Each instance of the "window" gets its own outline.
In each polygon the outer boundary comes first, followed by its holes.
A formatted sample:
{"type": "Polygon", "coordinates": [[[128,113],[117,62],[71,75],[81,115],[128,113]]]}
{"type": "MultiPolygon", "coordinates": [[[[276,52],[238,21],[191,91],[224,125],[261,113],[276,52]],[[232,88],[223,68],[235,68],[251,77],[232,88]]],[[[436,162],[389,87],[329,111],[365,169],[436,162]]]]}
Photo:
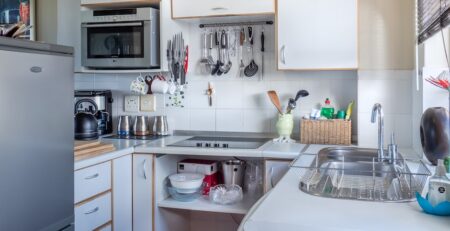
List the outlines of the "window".
{"type": "Polygon", "coordinates": [[[421,43],[436,33],[442,28],[450,24],[450,0],[418,0],[418,4],[417,8],[418,14],[418,32],[419,34],[418,39],[418,43],[421,43]]]}

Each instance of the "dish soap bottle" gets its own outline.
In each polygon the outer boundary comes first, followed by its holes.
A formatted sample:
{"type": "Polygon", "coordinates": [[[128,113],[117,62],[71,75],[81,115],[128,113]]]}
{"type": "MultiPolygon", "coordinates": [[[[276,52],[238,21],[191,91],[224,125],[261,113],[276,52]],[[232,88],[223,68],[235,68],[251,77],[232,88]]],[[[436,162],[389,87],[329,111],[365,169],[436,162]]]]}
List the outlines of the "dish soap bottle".
{"type": "Polygon", "coordinates": [[[322,116],[328,119],[333,119],[334,115],[334,109],[331,105],[331,101],[328,99],[330,98],[326,98],[325,102],[325,106],[322,107],[321,112],[321,116],[322,116]]]}
{"type": "Polygon", "coordinates": [[[431,204],[433,207],[443,202],[447,201],[447,194],[449,194],[450,188],[450,181],[448,177],[446,175],[446,170],[444,165],[444,161],[441,159],[438,160],[438,166],[437,164],[435,175],[432,176],[429,181],[429,186],[428,199],[431,204]]]}

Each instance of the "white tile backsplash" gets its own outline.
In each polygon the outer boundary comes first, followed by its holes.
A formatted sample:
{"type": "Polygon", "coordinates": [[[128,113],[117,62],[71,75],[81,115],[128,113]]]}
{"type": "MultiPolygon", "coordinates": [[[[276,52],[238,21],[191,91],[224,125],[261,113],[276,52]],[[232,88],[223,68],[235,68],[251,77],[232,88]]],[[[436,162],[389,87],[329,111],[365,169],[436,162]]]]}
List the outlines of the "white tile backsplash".
{"type": "Polygon", "coordinates": [[[413,124],[412,115],[412,83],[414,75],[414,71],[392,70],[377,70],[373,71],[358,71],[358,130],[358,145],[366,147],[377,147],[378,120],[376,124],[370,123],[372,107],[376,103],[381,103],[384,113],[384,127],[385,145],[390,144],[390,136],[393,131],[396,135],[396,140],[399,147],[406,148],[412,147],[412,128],[413,124]]]}

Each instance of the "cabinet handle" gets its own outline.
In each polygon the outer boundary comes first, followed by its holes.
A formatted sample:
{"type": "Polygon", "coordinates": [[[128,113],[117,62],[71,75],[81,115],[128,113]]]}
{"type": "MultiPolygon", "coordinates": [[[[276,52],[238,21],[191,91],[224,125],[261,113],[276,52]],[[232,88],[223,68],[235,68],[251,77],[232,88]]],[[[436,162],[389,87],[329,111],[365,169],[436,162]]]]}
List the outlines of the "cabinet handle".
{"type": "Polygon", "coordinates": [[[43,69],[43,68],[38,66],[34,66],[30,68],[30,71],[33,73],[41,73],[43,69]]]}
{"type": "Polygon", "coordinates": [[[271,166],[270,171],[269,175],[270,173],[269,181],[270,179],[270,184],[271,188],[274,188],[273,179],[273,177],[274,167],[272,167],[271,166]]]}
{"type": "Polygon", "coordinates": [[[84,213],[86,215],[92,214],[93,213],[97,213],[95,212],[99,211],[99,207],[97,207],[89,211],[84,213]]]}
{"type": "Polygon", "coordinates": [[[86,177],[85,176],[85,180],[88,180],[93,179],[99,177],[99,175],[97,172],[96,174],[86,177]]]}
{"type": "Polygon", "coordinates": [[[285,51],[286,46],[284,44],[281,48],[280,53],[281,53],[280,58],[282,63],[285,64],[286,64],[285,51]]]}
{"type": "Polygon", "coordinates": [[[211,8],[211,10],[216,11],[224,10],[228,10],[228,8],[224,7],[215,7],[211,8]]]}
{"type": "Polygon", "coordinates": [[[147,180],[146,169],[146,165],[147,161],[145,158],[142,165],[143,169],[143,176],[145,180],[147,180]]]}

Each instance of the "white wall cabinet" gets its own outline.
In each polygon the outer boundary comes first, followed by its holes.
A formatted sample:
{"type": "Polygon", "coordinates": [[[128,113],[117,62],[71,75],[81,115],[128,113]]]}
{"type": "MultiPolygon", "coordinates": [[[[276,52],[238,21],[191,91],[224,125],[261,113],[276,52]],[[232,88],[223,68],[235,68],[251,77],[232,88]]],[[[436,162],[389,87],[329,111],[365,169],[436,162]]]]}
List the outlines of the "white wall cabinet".
{"type": "Polygon", "coordinates": [[[265,193],[271,190],[282,178],[289,169],[290,164],[292,160],[265,160],[264,163],[265,170],[264,181],[264,193],[265,193]]]}
{"type": "Polygon", "coordinates": [[[223,0],[172,0],[172,19],[195,18],[209,17],[226,16],[243,16],[252,15],[275,14],[275,0],[223,0]]]}
{"type": "Polygon", "coordinates": [[[125,231],[133,229],[132,222],[132,167],[132,155],[127,155],[112,161],[113,192],[113,226],[114,230],[123,230],[125,231]]]}
{"type": "Polygon", "coordinates": [[[278,70],[335,70],[358,69],[358,7],[357,0],[277,0],[277,26],[278,70]]]}
{"type": "Polygon", "coordinates": [[[153,230],[153,155],[143,154],[134,154],[133,157],[133,231],[149,231],[153,230]]]}

